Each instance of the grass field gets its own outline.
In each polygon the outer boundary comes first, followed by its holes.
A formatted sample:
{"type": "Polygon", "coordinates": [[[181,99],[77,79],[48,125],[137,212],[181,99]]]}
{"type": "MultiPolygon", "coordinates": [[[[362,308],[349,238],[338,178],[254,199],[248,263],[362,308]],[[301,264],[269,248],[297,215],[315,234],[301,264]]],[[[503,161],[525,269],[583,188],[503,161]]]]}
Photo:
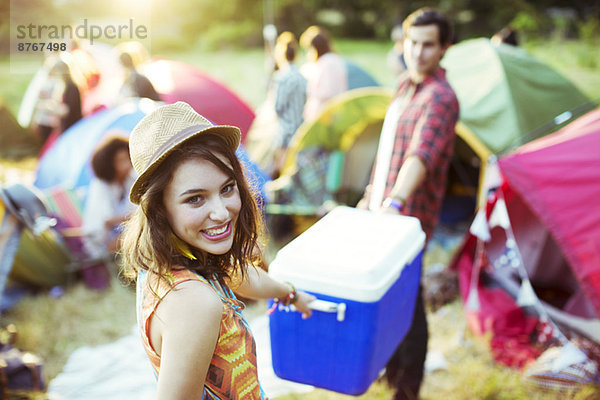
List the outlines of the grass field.
{"type": "MultiPolygon", "coordinates": [[[[55,297],[44,291],[28,296],[15,307],[1,316],[0,326],[4,327],[13,322],[18,330],[18,346],[40,355],[44,360],[44,376],[48,382],[59,374],[70,354],[80,346],[92,346],[110,342],[129,333],[135,323],[134,294],[132,289],[124,286],[115,277],[109,290],[103,292],[89,291],[81,283],[66,287],[63,296],[55,297]]],[[[565,398],[565,394],[540,393],[525,385],[519,372],[493,363],[485,338],[473,336],[466,328],[461,302],[457,300],[436,311],[427,313],[431,334],[430,349],[442,353],[448,364],[446,368],[426,376],[422,393],[424,399],[554,399],[565,398]]],[[[208,72],[213,77],[227,84],[254,107],[260,105],[264,99],[267,82],[262,49],[252,49],[208,53],[193,49],[184,53],[163,53],[158,56],[189,62],[208,72]]],[[[600,56],[595,49],[576,43],[555,42],[545,43],[526,45],[531,53],[547,62],[567,76],[591,98],[600,99],[600,56]]],[[[391,44],[353,41],[339,41],[336,46],[341,53],[367,70],[383,85],[393,87],[393,78],[385,64],[385,55],[391,44]]],[[[7,58],[0,61],[0,99],[15,115],[31,74],[10,74],[7,58]]],[[[316,390],[308,394],[284,396],[280,399],[325,400],[354,398],[322,390],[316,390]]],[[[433,246],[425,259],[425,268],[437,263],[447,264],[453,250],[433,246]]],[[[358,398],[380,400],[391,398],[391,393],[384,383],[375,382],[366,394],[358,398]]],[[[0,167],[31,172],[35,167],[35,159],[31,157],[22,160],[0,161],[0,167]]],[[[577,399],[600,399],[600,388],[584,388],[570,397],[577,399]]]]}

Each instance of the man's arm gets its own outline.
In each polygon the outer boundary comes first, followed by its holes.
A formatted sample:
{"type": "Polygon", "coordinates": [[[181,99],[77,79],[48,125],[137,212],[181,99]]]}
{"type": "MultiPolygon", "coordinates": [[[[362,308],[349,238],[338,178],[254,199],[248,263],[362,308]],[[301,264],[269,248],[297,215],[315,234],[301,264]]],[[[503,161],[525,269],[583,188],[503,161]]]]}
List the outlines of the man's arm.
{"type": "Polygon", "coordinates": [[[403,206],[406,201],[422,183],[426,177],[427,171],[426,167],[422,160],[417,155],[413,155],[408,157],[402,165],[395,183],[388,197],[400,202],[403,206]]]}

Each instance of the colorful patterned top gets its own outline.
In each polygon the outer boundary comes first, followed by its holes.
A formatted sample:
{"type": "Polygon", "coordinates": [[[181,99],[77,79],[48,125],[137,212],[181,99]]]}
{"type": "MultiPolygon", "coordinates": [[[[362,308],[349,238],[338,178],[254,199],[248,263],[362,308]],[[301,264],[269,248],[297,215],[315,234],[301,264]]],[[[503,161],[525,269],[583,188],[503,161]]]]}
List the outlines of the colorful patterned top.
{"type": "Polygon", "coordinates": [[[258,381],[256,351],[254,339],[247,323],[242,313],[244,306],[234,295],[228,287],[223,286],[226,293],[221,293],[212,282],[187,269],[172,269],[168,280],[160,280],[158,286],[154,285],[150,288],[147,283],[145,271],[140,271],[137,284],[138,322],[141,331],[142,341],[155,373],[159,374],[161,358],[152,347],[150,340],[150,327],[151,317],[162,300],[176,285],[186,281],[194,280],[209,284],[215,291],[223,303],[223,311],[218,341],[207,374],[202,398],[209,400],[266,399],[258,381]]]}

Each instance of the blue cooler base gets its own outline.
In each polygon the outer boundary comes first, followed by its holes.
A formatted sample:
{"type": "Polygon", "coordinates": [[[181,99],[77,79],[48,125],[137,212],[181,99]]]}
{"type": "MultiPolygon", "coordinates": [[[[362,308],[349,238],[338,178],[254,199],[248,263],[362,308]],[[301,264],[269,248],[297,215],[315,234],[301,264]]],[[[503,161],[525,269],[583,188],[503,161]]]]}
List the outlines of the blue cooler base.
{"type": "Polygon", "coordinates": [[[314,311],[311,318],[302,321],[300,313],[277,309],[270,317],[270,333],[273,368],[276,375],[283,379],[311,385],[344,394],[359,395],[367,391],[407,333],[412,320],[421,274],[422,250],[410,264],[404,267],[399,278],[379,301],[371,303],[359,302],[313,293],[320,300],[346,304],[345,318],[341,323],[337,319],[337,314],[314,311]]]}

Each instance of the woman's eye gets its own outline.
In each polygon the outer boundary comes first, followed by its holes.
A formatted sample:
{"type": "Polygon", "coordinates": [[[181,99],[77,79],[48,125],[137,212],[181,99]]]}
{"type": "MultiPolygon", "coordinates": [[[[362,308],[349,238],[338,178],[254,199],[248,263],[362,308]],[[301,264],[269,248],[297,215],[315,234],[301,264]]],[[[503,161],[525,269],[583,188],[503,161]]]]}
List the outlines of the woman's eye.
{"type": "Polygon", "coordinates": [[[197,195],[196,196],[192,196],[187,199],[186,202],[190,204],[197,204],[201,202],[202,201],[202,197],[197,195]]]}
{"type": "Polygon", "coordinates": [[[235,184],[233,183],[231,183],[223,187],[222,192],[222,194],[227,194],[231,193],[234,189],[235,188],[235,184]]]}

